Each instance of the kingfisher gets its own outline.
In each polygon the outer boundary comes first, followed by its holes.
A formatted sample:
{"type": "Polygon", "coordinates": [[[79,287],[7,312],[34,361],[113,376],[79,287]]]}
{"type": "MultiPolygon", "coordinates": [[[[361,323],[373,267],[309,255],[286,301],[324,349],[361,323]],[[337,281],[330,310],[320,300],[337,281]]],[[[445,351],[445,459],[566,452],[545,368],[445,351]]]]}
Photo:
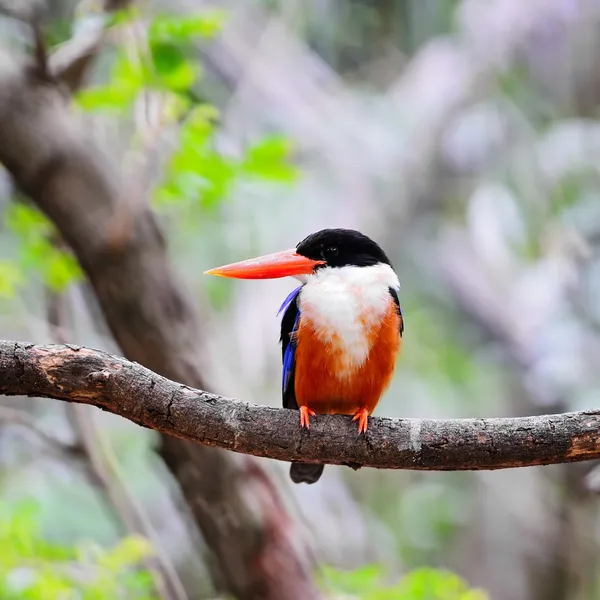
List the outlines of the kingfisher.
{"type": "MultiPolygon", "coordinates": [[[[368,421],[392,378],[404,331],[404,321],[399,299],[400,282],[389,260],[379,245],[361,232],[348,229],[324,229],[306,237],[295,248],[242,261],[209,270],[204,274],[243,279],[269,279],[290,276],[302,283],[285,298],[277,314],[283,311],[280,340],[282,347],[282,399],[284,408],[299,410],[301,428],[309,429],[311,417],[321,414],[339,414],[352,415],[360,434],[367,431],[368,421]]],[[[322,475],[324,464],[292,462],[289,475],[294,483],[315,483],[322,475]]]]}

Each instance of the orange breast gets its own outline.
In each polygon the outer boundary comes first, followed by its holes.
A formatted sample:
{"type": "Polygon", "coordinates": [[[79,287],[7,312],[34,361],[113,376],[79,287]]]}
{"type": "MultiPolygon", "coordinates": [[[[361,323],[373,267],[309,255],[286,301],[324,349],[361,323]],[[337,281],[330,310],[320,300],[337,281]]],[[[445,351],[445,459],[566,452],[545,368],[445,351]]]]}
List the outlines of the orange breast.
{"type": "Polygon", "coordinates": [[[375,408],[382,394],[390,383],[394,370],[396,358],[401,342],[399,332],[400,318],[394,305],[391,301],[389,311],[376,325],[365,331],[370,340],[370,351],[366,359],[362,364],[349,368],[341,340],[334,333],[328,341],[317,335],[314,324],[308,319],[301,317],[297,337],[295,380],[295,389],[296,399],[299,406],[306,406],[317,413],[354,414],[359,408],[366,408],[370,415],[375,408]]]}

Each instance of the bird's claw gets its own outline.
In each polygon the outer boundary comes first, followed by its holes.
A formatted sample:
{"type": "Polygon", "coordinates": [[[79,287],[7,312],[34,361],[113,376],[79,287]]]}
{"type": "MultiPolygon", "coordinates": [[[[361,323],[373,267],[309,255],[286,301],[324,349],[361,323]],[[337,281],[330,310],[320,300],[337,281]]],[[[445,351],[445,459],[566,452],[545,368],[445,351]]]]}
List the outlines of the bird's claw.
{"type": "Polygon", "coordinates": [[[305,406],[301,406],[300,409],[300,423],[302,428],[310,429],[310,416],[316,416],[316,413],[312,410],[305,406]]]}
{"type": "Polygon", "coordinates": [[[359,408],[356,412],[353,418],[353,422],[358,420],[358,430],[359,434],[367,432],[368,424],[368,418],[369,414],[366,408],[359,408]]]}

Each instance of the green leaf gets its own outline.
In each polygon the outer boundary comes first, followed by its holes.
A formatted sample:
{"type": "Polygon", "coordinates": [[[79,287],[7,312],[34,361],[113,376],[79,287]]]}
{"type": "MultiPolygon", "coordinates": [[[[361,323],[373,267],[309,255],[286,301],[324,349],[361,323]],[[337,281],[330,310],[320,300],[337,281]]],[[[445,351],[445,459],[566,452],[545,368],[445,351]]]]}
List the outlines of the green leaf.
{"type": "Polygon", "coordinates": [[[245,174],[256,176],[269,180],[283,182],[290,182],[294,181],[297,175],[296,169],[288,162],[292,151],[292,146],[289,140],[282,136],[271,136],[265,138],[253,146],[248,150],[242,163],[242,169],[245,174]]]}
{"type": "Polygon", "coordinates": [[[51,230],[51,224],[43,214],[38,210],[28,205],[21,202],[15,202],[9,206],[6,212],[6,224],[13,232],[20,236],[38,236],[48,234],[51,230]]]}
{"type": "Polygon", "coordinates": [[[177,91],[181,92],[189,89],[198,78],[200,73],[200,69],[192,64],[188,61],[183,61],[178,67],[167,73],[162,74],[160,77],[160,81],[164,87],[172,91],[177,91]]]}
{"type": "Polygon", "coordinates": [[[176,91],[182,91],[188,89],[194,82],[199,73],[199,69],[194,66],[186,58],[180,47],[171,42],[153,42],[151,45],[151,54],[154,69],[158,79],[158,83],[171,90],[176,91]]]}
{"type": "Polygon", "coordinates": [[[110,13],[109,17],[108,26],[111,27],[127,24],[141,17],[141,12],[138,7],[134,6],[127,6],[126,8],[110,13]]]}
{"type": "Polygon", "coordinates": [[[55,250],[49,254],[43,269],[44,280],[51,289],[57,292],[63,292],[69,285],[82,278],[82,273],[78,263],[72,255],[55,250]]]}
{"type": "Polygon", "coordinates": [[[77,93],[75,101],[82,109],[90,111],[110,110],[119,111],[129,106],[140,92],[149,78],[147,70],[141,62],[130,60],[126,54],[122,52],[117,56],[111,72],[111,79],[109,84],[84,89],[77,93]]]}
{"type": "Polygon", "coordinates": [[[122,87],[128,87],[139,90],[148,79],[148,73],[146,68],[141,60],[131,60],[129,56],[124,51],[119,53],[113,65],[111,73],[111,81],[117,83],[122,87]]]}
{"type": "Polygon", "coordinates": [[[329,587],[338,592],[353,594],[363,594],[367,592],[372,591],[380,587],[380,581],[383,575],[383,569],[378,565],[369,565],[352,571],[342,571],[325,566],[321,569],[321,578],[326,582],[329,587]]]}
{"type": "Polygon", "coordinates": [[[75,101],[83,110],[90,111],[112,110],[119,111],[130,105],[137,95],[138,90],[130,86],[120,86],[114,85],[101,86],[90,88],[83,90],[76,95],[75,101]]]}
{"type": "Polygon", "coordinates": [[[17,286],[22,282],[21,274],[18,268],[11,261],[5,260],[0,260],[0,297],[11,298],[15,295],[17,286]]]}
{"type": "Polygon", "coordinates": [[[196,37],[207,38],[215,36],[222,28],[227,14],[223,11],[215,10],[207,11],[197,14],[181,16],[160,15],[153,19],[149,27],[149,38],[151,43],[154,41],[167,41],[180,42],[189,41],[196,37]]]}
{"type": "Polygon", "coordinates": [[[190,111],[192,104],[192,100],[186,95],[175,93],[166,93],[164,96],[164,119],[165,123],[175,123],[181,119],[184,115],[190,111]]]}
{"type": "Polygon", "coordinates": [[[152,554],[152,547],[149,541],[139,536],[130,536],[121,540],[117,546],[99,558],[98,563],[113,573],[118,572],[127,567],[135,566],[144,558],[152,554]]]}
{"type": "Polygon", "coordinates": [[[201,191],[201,205],[206,208],[212,208],[216,206],[221,199],[227,196],[235,179],[236,171],[234,163],[215,153],[204,157],[204,167],[206,170],[207,176],[204,181],[201,191]]]}
{"type": "Polygon", "coordinates": [[[239,173],[238,161],[219,154],[213,149],[214,123],[219,113],[214,107],[207,105],[198,105],[192,112],[181,129],[179,150],[172,156],[165,181],[155,195],[155,201],[159,206],[192,200],[199,203],[205,209],[210,210],[215,208],[223,198],[227,196],[239,173]]]}
{"type": "Polygon", "coordinates": [[[219,118],[220,114],[219,110],[214,106],[207,104],[199,104],[190,112],[182,131],[182,139],[191,143],[196,144],[201,140],[203,144],[208,140],[209,136],[215,132],[215,121],[219,118]]]}
{"type": "Polygon", "coordinates": [[[31,270],[40,274],[47,285],[56,291],[62,291],[72,283],[82,278],[82,272],[75,258],[69,253],[61,250],[54,246],[50,240],[54,230],[52,223],[38,210],[23,203],[14,203],[8,209],[6,215],[6,221],[8,228],[20,237],[20,266],[23,271],[31,270]]]}
{"type": "Polygon", "coordinates": [[[326,566],[321,569],[320,579],[324,588],[338,594],[347,594],[358,597],[364,600],[489,600],[487,595],[481,590],[469,589],[465,581],[453,573],[447,571],[430,568],[418,569],[409,573],[395,585],[389,585],[385,583],[382,569],[376,565],[372,565],[353,571],[341,571],[326,566]]]}
{"type": "Polygon", "coordinates": [[[258,164],[287,159],[291,151],[291,146],[290,142],[285,136],[269,136],[264,138],[256,144],[248,149],[246,160],[250,162],[254,162],[258,164]]]}
{"type": "Polygon", "coordinates": [[[168,181],[157,188],[153,193],[152,200],[154,206],[159,208],[174,204],[176,204],[181,198],[180,190],[174,181],[168,181]]]}
{"type": "Polygon", "coordinates": [[[487,596],[482,590],[469,590],[466,582],[455,574],[447,571],[428,568],[422,568],[409,573],[396,588],[397,598],[401,600],[486,600],[487,596]]]}

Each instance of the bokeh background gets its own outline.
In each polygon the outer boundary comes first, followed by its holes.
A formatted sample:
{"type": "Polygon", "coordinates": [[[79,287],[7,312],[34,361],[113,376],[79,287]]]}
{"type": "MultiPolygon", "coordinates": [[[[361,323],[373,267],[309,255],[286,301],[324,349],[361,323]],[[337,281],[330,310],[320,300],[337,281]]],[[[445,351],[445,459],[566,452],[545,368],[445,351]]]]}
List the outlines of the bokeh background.
{"type": "MultiPolygon", "coordinates": [[[[292,247],[309,233],[325,227],[354,227],[383,245],[400,276],[406,340],[394,380],[376,414],[395,417],[519,416],[597,408],[600,403],[600,169],[600,4],[595,0],[229,0],[3,2],[0,29],[4,65],[35,55],[31,19],[37,15],[46,52],[59,58],[92,44],[72,85],[66,113],[83,128],[83,138],[113,159],[113,171],[121,173],[120,204],[154,211],[178,284],[189,293],[200,327],[193,361],[210,390],[255,403],[280,406],[279,306],[295,281],[246,282],[203,277],[203,270],[231,261],[292,247]]],[[[179,471],[159,457],[160,437],[117,417],[44,399],[3,399],[0,408],[0,598],[317,598],[397,598],[408,600],[597,600],[600,596],[598,495],[600,476],[594,463],[478,473],[389,472],[328,467],[318,486],[292,486],[286,464],[232,457],[240,520],[251,518],[256,485],[243,476],[257,465],[285,526],[279,531],[314,572],[314,590],[300,592],[292,579],[277,582],[277,594],[231,582],[245,569],[219,545],[219,533],[200,519],[179,471]]],[[[3,338],[81,344],[123,354],[104,319],[103,310],[56,223],[13,183],[11,171],[0,171],[0,333],[3,338]]],[[[208,454],[202,457],[203,485],[224,471],[208,454]]],[[[131,226],[130,209],[115,210],[115,228],[131,226]]],[[[219,503],[201,489],[211,519],[218,519],[219,503]]],[[[263,512],[252,527],[266,528],[263,512]]]]}

